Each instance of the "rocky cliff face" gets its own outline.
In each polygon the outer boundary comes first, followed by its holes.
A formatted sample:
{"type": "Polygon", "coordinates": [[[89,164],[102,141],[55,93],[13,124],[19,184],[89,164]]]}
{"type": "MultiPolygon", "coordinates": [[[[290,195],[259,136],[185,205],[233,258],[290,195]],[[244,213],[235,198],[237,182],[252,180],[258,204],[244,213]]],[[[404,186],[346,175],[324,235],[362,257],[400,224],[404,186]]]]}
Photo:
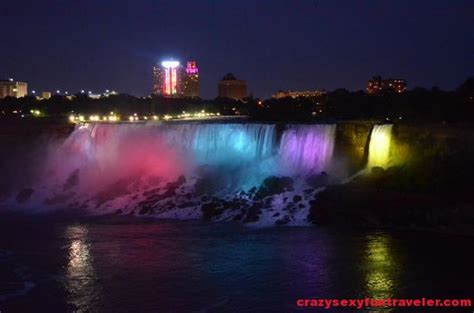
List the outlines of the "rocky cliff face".
{"type": "Polygon", "coordinates": [[[337,163],[347,167],[348,172],[352,173],[359,170],[364,167],[367,161],[367,154],[370,135],[371,130],[375,122],[367,121],[354,121],[350,122],[342,122],[337,124],[337,128],[335,150],[336,161],[337,163]]]}
{"type": "MultiPolygon", "coordinates": [[[[356,225],[370,227],[396,227],[450,231],[474,234],[474,202],[472,198],[471,183],[474,172],[472,164],[474,157],[474,126],[432,125],[409,125],[398,123],[393,126],[390,148],[389,164],[388,168],[373,168],[347,184],[335,185],[329,187],[317,196],[311,208],[309,218],[314,223],[320,223],[318,216],[323,212],[328,213],[330,223],[356,225]]],[[[357,164],[364,164],[367,157],[367,147],[370,139],[363,140],[365,134],[370,133],[371,123],[354,122],[338,125],[338,136],[337,146],[348,158],[353,170],[364,167],[357,164]]]]}
{"type": "MultiPolygon", "coordinates": [[[[389,166],[404,165],[419,160],[438,156],[447,157],[453,157],[457,156],[459,160],[464,159],[466,155],[470,157],[474,156],[474,126],[468,125],[444,125],[440,124],[432,125],[409,125],[402,123],[394,123],[391,139],[390,152],[390,161],[389,166]]],[[[337,123],[337,129],[335,149],[335,156],[346,163],[350,172],[354,172],[363,168],[367,163],[368,153],[371,131],[374,125],[379,124],[375,121],[351,121],[337,123]]]]}

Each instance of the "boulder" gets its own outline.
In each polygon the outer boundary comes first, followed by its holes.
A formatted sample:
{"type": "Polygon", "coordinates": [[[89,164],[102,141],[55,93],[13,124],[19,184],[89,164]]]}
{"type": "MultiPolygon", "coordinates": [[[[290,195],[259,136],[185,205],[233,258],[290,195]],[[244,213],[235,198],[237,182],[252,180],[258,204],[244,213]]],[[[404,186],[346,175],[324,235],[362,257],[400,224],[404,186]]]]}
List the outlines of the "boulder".
{"type": "Polygon", "coordinates": [[[377,176],[383,176],[385,172],[385,170],[381,167],[375,166],[371,168],[371,174],[377,176]]]}
{"type": "Polygon", "coordinates": [[[138,213],[140,214],[138,215],[149,215],[154,213],[154,209],[150,206],[144,206],[140,208],[138,213]]]}
{"type": "Polygon", "coordinates": [[[270,176],[264,180],[262,184],[255,195],[254,199],[262,199],[268,196],[278,194],[289,191],[293,191],[294,189],[293,185],[294,183],[293,179],[289,177],[284,177],[270,176]]]}
{"type": "Polygon", "coordinates": [[[34,192],[34,189],[30,188],[24,188],[18,193],[16,197],[16,201],[19,203],[23,203],[29,199],[34,192]]]}
{"type": "Polygon", "coordinates": [[[248,207],[247,213],[243,222],[246,223],[250,223],[258,221],[261,213],[262,203],[260,202],[255,202],[249,209],[248,207]]]}
{"type": "Polygon", "coordinates": [[[295,195],[293,198],[293,202],[296,203],[297,203],[302,200],[302,197],[299,195],[295,195]]]}
{"type": "Polygon", "coordinates": [[[78,184],[79,180],[79,169],[76,169],[70,174],[65,183],[63,186],[63,191],[66,191],[74,187],[78,184]]]}
{"type": "Polygon", "coordinates": [[[176,207],[181,208],[185,208],[194,206],[198,204],[199,203],[193,202],[185,202],[180,204],[176,207]]]}
{"type": "Polygon", "coordinates": [[[320,225],[325,224],[328,222],[329,218],[328,214],[324,207],[315,200],[311,200],[310,202],[309,200],[310,208],[308,218],[309,221],[314,224],[320,225]]]}
{"type": "Polygon", "coordinates": [[[284,225],[288,224],[291,220],[289,216],[287,215],[284,216],[284,217],[280,219],[275,222],[276,225],[284,225]]]}
{"type": "Polygon", "coordinates": [[[308,176],[306,179],[306,183],[310,186],[314,188],[318,188],[326,186],[329,184],[329,175],[325,172],[324,171],[319,174],[313,175],[308,176]]]}
{"type": "Polygon", "coordinates": [[[208,202],[210,203],[205,203],[201,205],[201,209],[203,216],[204,219],[206,220],[210,220],[215,217],[219,215],[223,212],[223,210],[218,202],[208,202]]]}

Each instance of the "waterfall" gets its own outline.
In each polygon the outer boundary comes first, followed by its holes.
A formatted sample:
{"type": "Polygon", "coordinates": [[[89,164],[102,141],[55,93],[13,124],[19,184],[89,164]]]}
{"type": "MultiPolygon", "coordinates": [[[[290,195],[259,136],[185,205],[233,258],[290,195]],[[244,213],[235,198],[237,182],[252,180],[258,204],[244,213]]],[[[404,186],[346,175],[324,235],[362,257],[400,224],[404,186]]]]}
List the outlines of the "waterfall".
{"type": "Polygon", "coordinates": [[[233,163],[237,164],[241,161],[258,161],[272,156],[275,152],[276,136],[275,125],[265,124],[226,124],[176,123],[150,124],[120,124],[88,123],[76,126],[74,131],[65,142],[65,146],[77,146],[76,150],[89,154],[98,147],[104,150],[104,146],[110,149],[125,137],[135,134],[139,137],[157,137],[147,143],[153,152],[153,145],[158,144],[158,140],[162,140],[161,144],[166,144],[172,149],[191,157],[198,164],[220,164],[233,163]]]}
{"type": "Polygon", "coordinates": [[[282,164],[291,172],[302,173],[306,174],[317,173],[328,169],[332,158],[334,148],[336,125],[292,125],[284,132],[281,140],[279,152],[282,164]]]}
{"type": "Polygon", "coordinates": [[[102,164],[108,163],[119,158],[126,158],[130,149],[123,147],[123,142],[140,140],[148,147],[147,151],[142,150],[146,155],[159,153],[156,147],[160,146],[162,150],[168,148],[185,158],[187,162],[196,165],[226,166],[234,168],[245,166],[269,175],[277,175],[310,174],[328,170],[331,163],[334,148],[336,125],[291,125],[283,132],[279,146],[277,146],[276,127],[270,124],[210,123],[192,123],[130,124],[114,124],[94,123],[77,126],[75,130],[66,141],[65,146],[74,147],[75,153],[84,154],[85,158],[89,160],[93,159],[102,164]],[[118,155],[118,150],[125,155],[118,155]],[[132,137],[135,139],[126,141],[132,137]]]}
{"type": "Polygon", "coordinates": [[[210,123],[206,124],[196,123],[171,123],[162,125],[160,130],[168,144],[182,153],[190,156],[192,162],[196,165],[206,165],[213,168],[213,172],[206,174],[212,176],[208,179],[218,184],[222,191],[226,192],[247,189],[260,185],[264,178],[273,174],[275,169],[274,162],[276,136],[275,125],[265,124],[256,124],[210,123]]]}
{"type": "Polygon", "coordinates": [[[248,123],[222,123],[170,122],[168,123],[123,123],[119,124],[99,123],[87,123],[79,125],[50,159],[50,170],[58,174],[56,181],[65,181],[76,169],[80,173],[79,177],[85,187],[104,188],[114,180],[125,179],[140,179],[150,176],[163,177],[168,180],[181,175],[202,177],[203,171],[197,173],[193,170],[204,165],[206,177],[224,190],[228,191],[247,189],[260,184],[265,177],[277,174],[278,166],[275,166],[276,144],[276,125],[248,123]]]}
{"type": "Polygon", "coordinates": [[[289,125],[278,140],[276,126],[272,124],[243,123],[164,122],[160,123],[84,123],[76,126],[75,130],[64,141],[51,143],[42,168],[30,191],[27,202],[19,203],[14,195],[9,203],[21,206],[42,207],[53,209],[79,208],[92,213],[114,213],[155,214],[168,218],[173,217],[188,218],[201,216],[203,208],[209,209],[211,199],[216,206],[222,206],[222,219],[253,219],[257,202],[265,198],[265,211],[261,217],[266,224],[282,219],[293,225],[302,225],[306,223],[311,197],[300,199],[306,190],[315,195],[319,189],[308,189],[308,181],[305,176],[327,171],[331,165],[335,138],[336,125],[289,125]],[[298,199],[298,204],[290,209],[288,199],[298,199]]]}
{"type": "Polygon", "coordinates": [[[169,144],[182,150],[192,154],[196,161],[201,164],[237,164],[242,161],[258,161],[270,157],[274,153],[276,138],[275,126],[267,124],[210,124],[188,123],[164,124],[162,131],[169,144]]]}
{"type": "Polygon", "coordinates": [[[388,166],[389,162],[390,147],[393,124],[382,124],[380,125],[374,125],[371,133],[370,138],[368,160],[368,169],[376,166],[384,168],[388,166]]]}

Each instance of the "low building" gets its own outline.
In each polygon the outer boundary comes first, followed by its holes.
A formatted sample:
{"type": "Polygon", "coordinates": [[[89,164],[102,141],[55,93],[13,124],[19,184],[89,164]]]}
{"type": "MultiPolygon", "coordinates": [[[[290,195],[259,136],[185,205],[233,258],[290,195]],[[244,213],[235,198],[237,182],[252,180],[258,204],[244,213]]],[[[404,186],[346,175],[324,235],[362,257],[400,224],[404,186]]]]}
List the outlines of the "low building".
{"type": "Polygon", "coordinates": [[[43,91],[42,94],[41,99],[45,99],[46,100],[51,98],[51,92],[47,91],[43,91]]]}
{"type": "Polygon", "coordinates": [[[13,79],[10,79],[6,80],[0,80],[0,100],[1,98],[10,97],[18,98],[25,97],[27,94],[27,83],[23,82],[14,81],[13,79]]]}
{"type": "Polygon", "coordinates": [[[388,79],[384,79],[380,76],[376,76],[368,81],[366,91],[370,94],[377,94],[383,92],[391,92],[400,93],[405,92],[407,88],[407,84],[405,79],[394,79],[390,78],[388,79]]]}
{"type": "Polygon", "coordinates": [[[273,95],[273,98],[279,99],[289,97],[293,98],[306,97],[318,97],[325,94],[325,92],[323,91],[318,90],[310,91],[287,91],[279,90],[278,92],[273,95]]]}
{"type": "Polygon", "coordinates": [[[246,81],[242,80],[238,80],[233,74],[229,73],[225,75],[218,85],[218,97],[223,98],[229,98],[237,100],[241,100],[247,97],[247,86],[246,81]]]}

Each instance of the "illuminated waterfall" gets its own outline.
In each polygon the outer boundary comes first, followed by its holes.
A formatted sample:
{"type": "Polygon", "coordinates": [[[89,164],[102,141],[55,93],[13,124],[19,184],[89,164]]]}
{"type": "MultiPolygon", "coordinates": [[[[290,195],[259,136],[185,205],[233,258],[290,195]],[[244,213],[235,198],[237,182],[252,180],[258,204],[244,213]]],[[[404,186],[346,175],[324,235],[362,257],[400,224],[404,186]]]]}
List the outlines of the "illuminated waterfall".
{"type": "Polygon", "coordinates": [[[279,167],[275,166],[276,146],[276,134],[275,125],[250,123],[171,123],[127,124],[89,123],[78,125],[56,154],[50,165],[57,173],[59,163],[61,174],[57,181],[65,180],[74,170],[79,169],[81,182],[86,174],[91,182],[85,185],[101,189],[115,179],[137,179],[148,176],[162,177],[171,180],[181,175],[195,176],[193,170],[197,167],[206,166],[213,171],[215,176],[212,180],[219,181],[223,190],[240,190],[259,185],[266,176],[277,175],[279,167]]]}
{"type": "Polygon", "coordinates": [[[259,172],[263,175],[285,175],[318,173],[329,169],[334,149],[336,125],[290,125],[283,133],[278,147],[275,125],[268,124],[240,123],[173,123],[151,124],[107,124],[100,123],[78,126],[68,139],[69,144],[75,147],[74,151],[79,151],[87,156],[88,160],[94,159],[103,165],[118,158],[126,158],[132,148],[123,147],[119,150],[123,155],[118,155],[119,148],[125,141],[135,143],[139,139],[148,149],[140,149],[143,154],[156,154],[164,149],[171,149],[176,154],[181,156],[189,163],[197,165],[227,166],[233,168],[238,167],[259,172]]]}
{"type": "Polygon", "coordinates": [[[208,124],[190,123],[163,124],[161,131],[169,145],[178,149],[178,153],[189,155],[194,165],[209,165],[215,169],[215,177],[211,180],[218,181],[224,191],[249,189],[260,184],[265,177],[273,174],[278,167],[274,166],[276,135],[275,126],[268,124],[239,124],[227,123],[223,124],[213,123],[208,124]]]}
{"type": "MultiPolygon", "coordinates": [[[[260,188],[265,180],[272,176],[288,176],[295,180],[295,188],[304,187],[306,180],[300,177],[329,170],[333,155],[336,125],[289,125],[277,139],[276,126],[272,124],[246,123],[165,122],[161,123],[86,123],[78,125],[65,141],[52,144],[46,157],[30,203],[45,203],[52,208],[62,208],[79,206],[93,212],[113,212],[117,210],[130,210],[135,206],[143,207],[142,201],[175,201],[176,205],[195,203],[191,199],[199,199],[203,193],[221,198],[230,198],[239,195],[249,196],[248,191],[260,188]],[[174,187],[179,182],[179,190],[174,187]],[[185,196],[185,202],[180,198],[185,196]]],[[[301,220],[305,219],[307,215],[301,214],[301,220]]],[[[157,204],[157,210],[164,207],[157,204]]]]}
{"type": "Polygon", "coordinates": [[[169,144],[182,150],[190,152],[198,163],[215,164],[227,164],[232,163],[237,164],[242,161],[258,161],[270,157],[274,153],[276,138],[274,125],[264,124],[209,124],[187,123],[171,124],[163,125],[162,131],[169,144]]]}
{"type": "MultiPolygon", "coordinates": [[[[88,155],[99,152],[95,150],[114,149],[117,144],[126,137],[133,135],[146,138],[151,152],[156,144],[165,144],[176,151],[193,159],[198,164],[213,164],[238,163],[238,161],[255,161],[270,157],[275,153],[276,134],[274,125],[266,124],[219,124],[181,123],[159,124],[110,124],[99,123],[79,125],[66,141],[66,146],[73,146],[78,150],[88,155]]],[[[112,154],[116,151],[106,151],[112,154]]]]}
{"type": "Polygon", "coordinates": [[[304,173],[317,173],[328,169],[332,158],[334,148],[336,125],[294,125],[289,127],[283,134],[280,145],[280,157],[282,162],[291,172],[304,173]]]}
{"type": "Polygon", "coordinates": [[[390,146],[391,141],[391,137],[393,125],[389,124],[385,124],[381,125],[374,125],[370,137],[369,149],[368,160],[368,168],[376,167],[376,166],[384,168],[388,166],[389,162],[390,146]]]}

